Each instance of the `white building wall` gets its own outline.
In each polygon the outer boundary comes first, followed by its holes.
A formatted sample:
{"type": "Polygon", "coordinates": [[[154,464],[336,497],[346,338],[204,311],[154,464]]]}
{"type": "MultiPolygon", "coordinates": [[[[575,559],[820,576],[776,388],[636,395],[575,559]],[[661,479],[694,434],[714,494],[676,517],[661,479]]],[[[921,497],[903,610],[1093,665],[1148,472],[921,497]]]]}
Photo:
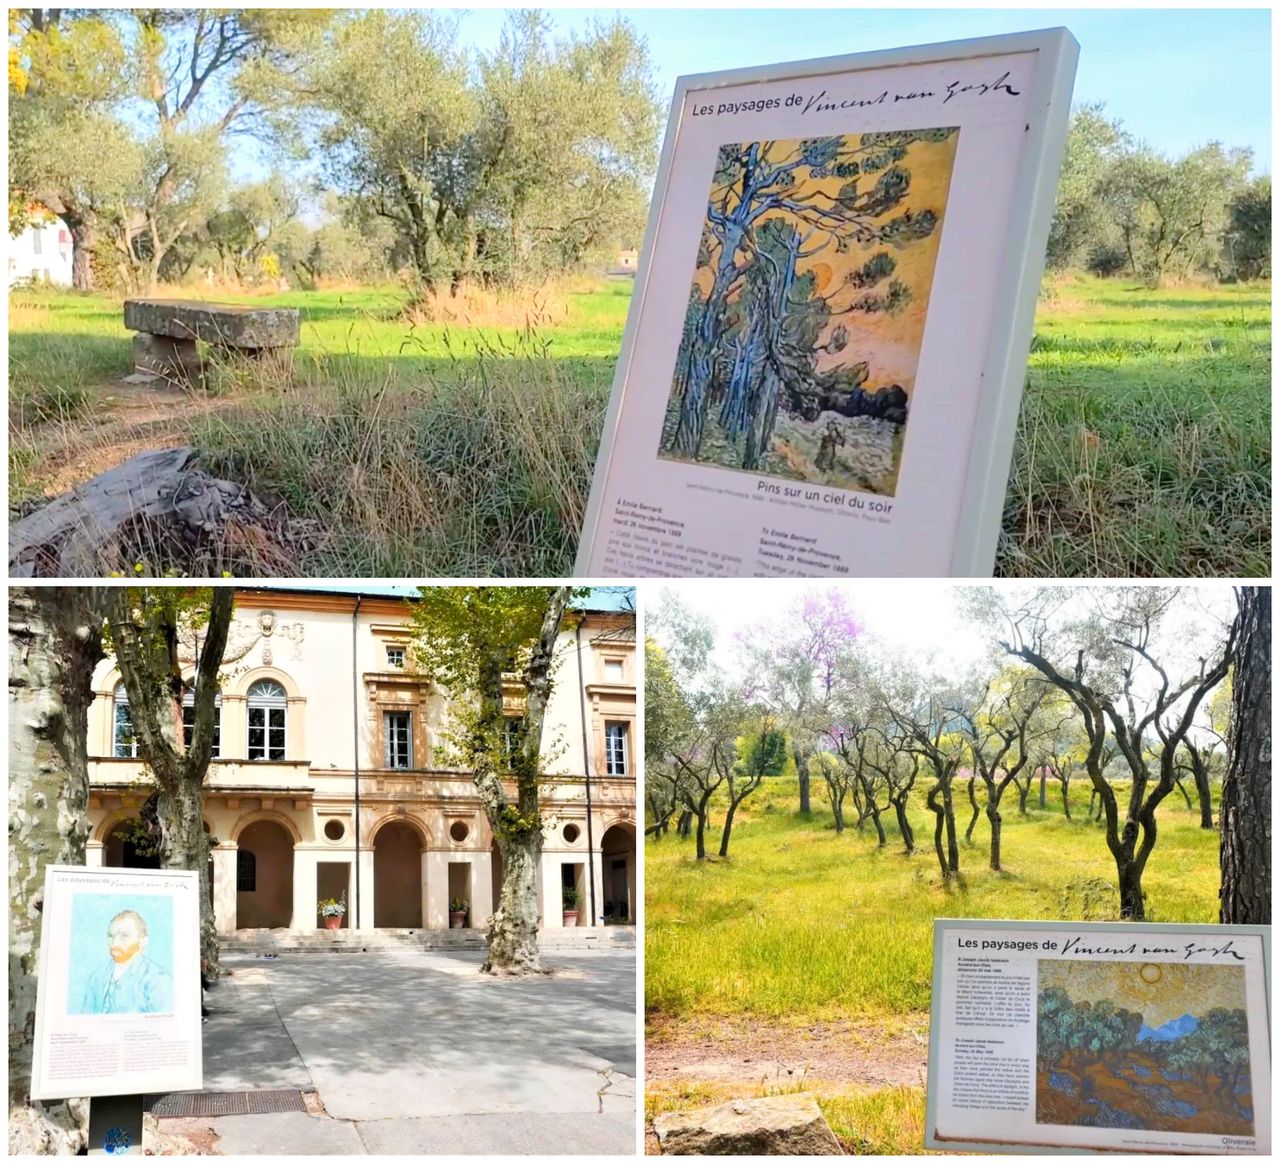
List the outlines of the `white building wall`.
{"type": "Polygon", "coordinates": [[[61,286],[70,286],[72,281],[72,244],[70,230],[62,219],[55,217],[48,221],[32,224],[16,236],[10,237],[8,251],[8,286],[34,280],[61,286]]]}

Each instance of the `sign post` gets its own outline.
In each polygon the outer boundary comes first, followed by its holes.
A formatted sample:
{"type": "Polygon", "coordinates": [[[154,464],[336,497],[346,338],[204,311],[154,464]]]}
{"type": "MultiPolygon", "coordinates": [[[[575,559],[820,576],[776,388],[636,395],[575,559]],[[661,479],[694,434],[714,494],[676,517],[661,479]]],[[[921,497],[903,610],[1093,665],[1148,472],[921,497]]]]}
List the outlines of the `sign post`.
{"type": "Polygon", "coordinates": [[[992,572],[1035,309],[1066,131],[1078,47],[1066,29],[1051,30],[689,77],[678,81],[578,557],[578,576],[980,576],[992,572]]]}
{"type": "Polygon", "coordinates": [[[938,920],[935,929],[925,1146],[930,1149],[990,1152],[1081,1152],[1271,1154],[1271,1095],[1269,1025],[1269,930],[1258,926],[938,920]]]}
{"type": "Polygon", "coordinates": [[[51,866],[46,870],[31,1089],[32,1099],[92,1098],[89,1154],[142,1154],[143,1095],[203,1087],[199,926],[199,880],[197,872],[51,866]]]}

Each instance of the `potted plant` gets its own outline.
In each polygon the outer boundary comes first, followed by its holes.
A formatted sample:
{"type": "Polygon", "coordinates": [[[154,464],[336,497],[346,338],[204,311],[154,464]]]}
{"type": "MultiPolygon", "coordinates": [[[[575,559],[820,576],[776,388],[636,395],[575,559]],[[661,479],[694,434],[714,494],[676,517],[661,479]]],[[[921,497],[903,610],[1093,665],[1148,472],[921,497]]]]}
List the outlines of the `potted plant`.
{"type": "Polygon", "coordinates": [[[449,928],[465,928],[469,909],[469,902],[460,898],[452,898],[449,904],[449,928]]]}
{"type": "Polygon", "coordinates": [[[345,898],[345,893],[341,900],[332,898],[320,900],[317,911],[322,920],[324,927],[329,930],[336,930],[340,928],[346,911],[345,898]]]}
{"type": "Polygon", "coordinates": [[[566,887],[562,890],[563,914],[563,926],[568,927],[577,927],[579,914],[577,908],[579,895],[576,888],[566,887]]]}

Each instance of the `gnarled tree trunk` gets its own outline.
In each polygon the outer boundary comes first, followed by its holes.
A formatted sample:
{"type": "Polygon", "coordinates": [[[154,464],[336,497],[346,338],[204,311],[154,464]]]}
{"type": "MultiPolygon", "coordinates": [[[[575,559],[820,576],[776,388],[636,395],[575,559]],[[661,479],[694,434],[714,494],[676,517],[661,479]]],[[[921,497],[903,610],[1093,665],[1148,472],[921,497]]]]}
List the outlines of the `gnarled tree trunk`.
{"type": "Polygon", "coordinates": [[[180,612],[176,604],[143,601],[143,610],[136,611],[129,587],[111,591],[111,626],[115,653],[128,696],[138,750],[155,781],[159,863],[162,868],[196,871],[199,879],[201,951],[204,972],[213,979],[219,976],[219,946],[208,877],[209,839],[204,830],[205,783],[212,753],[217,677],[225,651],[235,598],[232,589],[220,586],[209,593],[209,615],[198,660],[193,697],[195,716],[190,747],[183,740],[182,706],[186,688],[177,651],[180,612]]]}

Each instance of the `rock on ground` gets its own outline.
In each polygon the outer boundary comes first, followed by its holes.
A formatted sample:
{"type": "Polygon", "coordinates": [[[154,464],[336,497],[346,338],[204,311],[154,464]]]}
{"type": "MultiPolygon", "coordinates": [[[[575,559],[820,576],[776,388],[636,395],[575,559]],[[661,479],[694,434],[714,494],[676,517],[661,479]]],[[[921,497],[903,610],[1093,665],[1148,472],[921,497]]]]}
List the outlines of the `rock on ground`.
{"type": "Polygon", "coordinates": [[[844,1153],[811,1094],[800,1093],[766,1098],[735,1100],[712,1107],[658,1116],[654,1121],[654,1129],[664,1154],[714,1155],[838,1155],[844,1153]]]}

